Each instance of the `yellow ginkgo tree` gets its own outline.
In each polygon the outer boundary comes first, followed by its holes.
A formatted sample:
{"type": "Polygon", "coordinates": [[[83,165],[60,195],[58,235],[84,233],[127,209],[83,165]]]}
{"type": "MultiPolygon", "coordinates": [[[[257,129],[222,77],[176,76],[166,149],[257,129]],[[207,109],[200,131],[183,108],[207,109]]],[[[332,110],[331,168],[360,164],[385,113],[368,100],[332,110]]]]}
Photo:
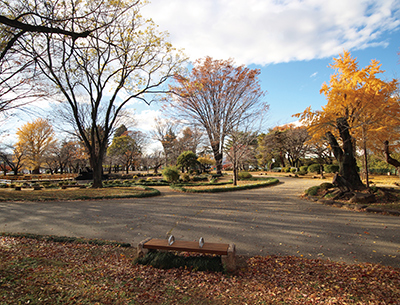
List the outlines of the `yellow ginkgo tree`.
{"type": "Polygon", "coordinates": [[[398,89],[398,83],[396,79],[385,81],[378,77],[383,71],[378,60],[372,60],[370,64],[364,68],[360,69],[356,61],[347,50],[345,51],[329,66],[337,71],[331,77],[329,84],[324,83],[320,91],[326,96],[327,104],[321,110],[313,111],[309,107],[302,113],[296,114],[306,126],[314,139],[325,138],[329,141],[330,146],[340,166],[339,173],[334,182],[344,189],[356,190],[365,188],[357,171],[355,155],[357,149],[364,151],[364,168],[367,169],[367,151],[378,147],[383,148],[384,140],[390,140],[396,136],[395,132],[398,125],[396,119],[400,114],[399,104],[395,94],[398,89]]]}

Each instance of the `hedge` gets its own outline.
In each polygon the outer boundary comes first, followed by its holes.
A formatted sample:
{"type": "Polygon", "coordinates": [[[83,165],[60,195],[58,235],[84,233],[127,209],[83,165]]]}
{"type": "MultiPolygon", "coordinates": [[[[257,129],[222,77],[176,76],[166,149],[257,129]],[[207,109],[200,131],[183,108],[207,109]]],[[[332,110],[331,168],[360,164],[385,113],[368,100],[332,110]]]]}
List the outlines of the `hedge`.
{"type": "Polygon", "coordinates": [[[262,183],[247,185],[239,186],[235,186],[222,188],[202,189],[204,190],[196,189],[188,189],[184,187],[181,185],[171,185],[170,187],[176,190],[189,193],[209,193],[226,192],[244,190],[259,188],[268,186],[273,185],[279,183],[279,180],[275,178],[266,178],[270,181],[267,181],[262,183]]]}

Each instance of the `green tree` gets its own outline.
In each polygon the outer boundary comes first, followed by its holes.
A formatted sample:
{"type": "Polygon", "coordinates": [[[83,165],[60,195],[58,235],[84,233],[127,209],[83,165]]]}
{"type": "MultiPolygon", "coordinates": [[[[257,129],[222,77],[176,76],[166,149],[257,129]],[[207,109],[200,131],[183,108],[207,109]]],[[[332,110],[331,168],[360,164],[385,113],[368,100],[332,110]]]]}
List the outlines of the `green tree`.
{"type": "Polygon", "coordinates": [[[117,157],[118,159],[124,166],[127,174],[129,173],[129,168],[135,166],[139,161],[142,154],[142,145],[144,141],[144,134],[138,131],[134,132],[130,131],[126,131],[120,136],[114,137],[112,143],[108,148],[108,154],[111,156],[117,157]]]}
{"type": "Polygon", "coordinates": [[[181,168],[183,173],[185,168],[187,172],[188,172],[190,168],[195,168],[198,164],[198,162],[197,157],[195,153],[191,151],[183,151],[185,152],[181,153],[177,159],[177,166],[181,168]]]}

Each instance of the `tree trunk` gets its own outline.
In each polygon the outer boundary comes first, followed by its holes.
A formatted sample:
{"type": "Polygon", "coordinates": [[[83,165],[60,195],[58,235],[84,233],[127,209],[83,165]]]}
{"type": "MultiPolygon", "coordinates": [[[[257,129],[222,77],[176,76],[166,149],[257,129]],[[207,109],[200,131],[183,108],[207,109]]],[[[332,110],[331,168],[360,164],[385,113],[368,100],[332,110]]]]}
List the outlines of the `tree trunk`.
{"type": "Polygon", "coordinates": [[[217,144],[212,146],[212,150],[213,150],[214,157],[216,164],[216,174],[218,175],[222,174],[222,165],[223,155],[219,148],[219,143],[217,144]]]}
{"type": "Polygon", "coordinates": [[[396,167],[397,168],[397,172],[399,175],[400,177],[400,161],[399,161],[395,159],[390,156],[389,147],[389,143],[390,142],[386,141],[384,143],[384,152],[386,160],[387,163],[392,165],[396,167]]]}
{"type": "Polygon", "coordinates": [[[338,183],[343,183],[343,187],[347,187],[351,190],[358,190],[365,189],[365,186],[363,184],[357,171],[357,167],[356,160],[354,154],[354,148],[352,138],[349,132],[349,128],[348,123],[346,118],[337,118],[337,127],[339,131],[342,142],[343,150],[339,145],[335,137],[331,132],[327,132],[326,134],[335,157],[339,163],[339,176],[343,179],[334,179],[337,181],[337,185],[340,186],[338,183]]]}
{"type": "Polygon", "coordinates": [[[233,169],[233,185],[236,186],[237,186],[238,175],[238,171],[237,166],[234,166],[233,169]]]}

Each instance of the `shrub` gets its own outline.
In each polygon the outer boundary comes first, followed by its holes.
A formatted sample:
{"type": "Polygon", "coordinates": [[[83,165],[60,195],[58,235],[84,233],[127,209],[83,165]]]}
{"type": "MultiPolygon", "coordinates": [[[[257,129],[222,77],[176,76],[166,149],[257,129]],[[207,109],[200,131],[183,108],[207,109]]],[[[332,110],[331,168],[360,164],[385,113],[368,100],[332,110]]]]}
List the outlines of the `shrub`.
{"type": "Polygon", "coordinates": [[[307,172],[308,168],[308,166],[301,166],[300,169],[300,171],[304,171],[307,172]]]}
{"type": "Polygon", "coordinates": [[[290,171],[292,173],[296,173],[297,172],[297,168],[291,168],[290,171]]]}
{"type": "Polygon", "coordinates": [[[320,186],[320,189],[325,190],[335,187],[334,186],[332,183],[324,182],[326,183],[322,183],[320,186]]]}
{"type": "Polygon", "coordinates": [[[194,182],[204,181],[208,180],[207,176],[203,175],[204,176],[193,176],[191,180],[194,182]]]}
{"type": "Polygon", "coordinates": [[[302,176],[307,174],[307,171],[301,170],[297,172],[298,175],[302,175],[302,176]]]}
{"type": "Polygon", "coordinates": [[[339,166],[337,165],[329,164],[325,164],[324,167],[324,171],[327,173],[337,173],[339,170],[339,166]]]}
{"type": "Polygon", "coordinates": [[[238,174],[238,178],[239,180],[243,180],[252,178],[252,175],[248,172],[239,172],[238,174]]]}
{"type": "Polygon", "coordinates": [[[283,169],[282,167],[282,172],[289,173],[290,171],[290,167],[284,167],[283,169]]]}
{"type": "Polygon", "coordinates": [[[189,174],[185,173],[181,175],[181,180],[184,182],[189,182],[190,180],[190,178],[189,174]]]}
{"type": "Polygon", "coordinates": [[[151,182],[153,181],[153,178],[152,177],[148,177],[146,180],[146,181],[151,182]]]}
{"type": "Polygon", "coordinates": [[[138,179],[138,176],[137,175],[133,175],[132,179],[138,179]]]}
{"type": "Polygon", "coordinates": [[[166,167],[162,172],[162,174],[164,178],[167,182],[173,183],[179,180],[179,172],[177,168],[175,167],[169,166],[171,167],[166,167]]]}
{"type": "Polygon", "coordinates": [[[306,195],[312,196],[316,196],[317,195],[320,188],[320,186],[314,186],[312,187],[311,187],[305,191],[306,195]]]}
{"type": "Polygon", "coordinates": [[[186,257],[169,252],[161,252],[151,251],[142,258],[135,259],[135,263],[146,265],[150,265],[156,268],[166,269],[177,268],[188,268],[194,271],[203,271],[222,272],[224,271],[220,256],[190,256],[186,257]]]}
{"type": "Polygon", "coordinates": [[[318,164],[311,164],[308,168],[308,172],[312,173],[316,173],[319,174],[320,172],[320,165],[318,164]]]}

